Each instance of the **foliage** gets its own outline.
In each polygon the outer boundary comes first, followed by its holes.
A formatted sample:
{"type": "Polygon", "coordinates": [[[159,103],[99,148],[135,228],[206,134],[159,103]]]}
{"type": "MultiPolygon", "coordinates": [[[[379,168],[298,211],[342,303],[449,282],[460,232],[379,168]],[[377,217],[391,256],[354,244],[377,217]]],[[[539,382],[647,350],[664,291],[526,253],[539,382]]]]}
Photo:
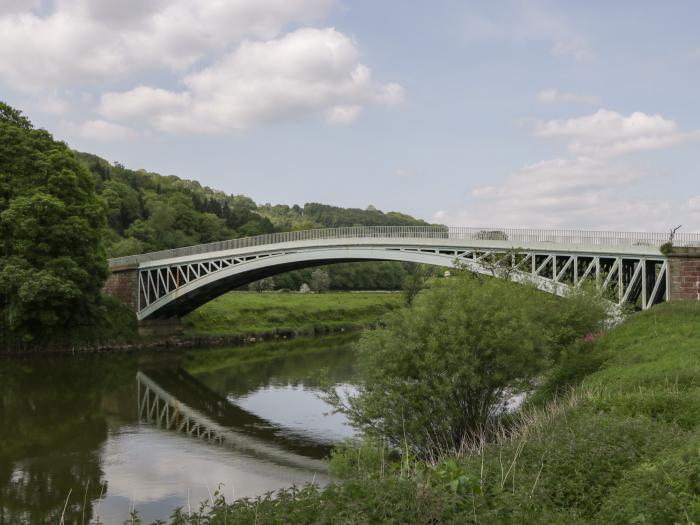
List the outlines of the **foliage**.
{"type": "MultiPolygon", "coordinates": [[[[402,263],[389,261],[366,261],[368,262],[346,263],[334,264],[322,267],[328,274],[330,279],[330,290],[400,290],[406,271],[402,263]]],[[[274,276],[276,287],[298,290],[302,283],[310,282],[313,269],[301,269],[274,276]]]]}
{"type": "Polygon", "coordinates": [[[669,241],[662,244],[659,249],[662,254],[665,255],[670,255],[673,251],[673,246],[672,242],[669,241]]]}
{"type": "MultiPolygon", "coordinates": [[[[368,433],[386,440],[390,446],[407,447],[415,454],[426,457],[448,450],[457,450],[488,432],[491,423],[504,408],[509,396],[530,386],[532,379],[541,373],[550,356],[551,343],[565,337],[557,333],[558,326],[544,311],[549,309],[549,300],[533,287],[517,285],[504,280],[460,274],[434,286],[416,299],[413,308],[398,311],[385,319],[386,328],[365,334],[360,341],[361,384],[357,396],[352,397],[345,403],[331,397],[336,406],[347,414],[351,422],[368,433]]],[[[579,338],[587,333],[582,329],[579,338]]]]}
{"type": "Polygon", "coordinates": [[[630,517],[635,517],[638,523],[651,523],[661,525],[679,523],[684,518],[689,522],[696,522],[700,516],[700,435],[696,434],[688,445],[679,447],[664,454],[654,461],[644,462],[625,472],[619,483],[605,501],[598,514],[599,522],[618,523],[629,521],[630,517]]]}
{"type": "Polygon", "coordinates": [[[605,354],[599,350],[592,341],[579,340],[559,352],[558,358],[551,368],[545,372],[537,389],[528,399],[529,404],[542,404],[567,394],[571,388],[579,384],[587,376],[600,369],[604,362],[605,354]]]}
{"type": "Polygon", "coordinates": [[[417,220],[410,216],[396,212],[385,213],[372,207],[364,210],[353,208],[343,208],[317,203],[307,203],[303,207],[282,205],[272,206],[268,204],[260,207],[259,212],[268,218],[276,225],[282,226],[282,229],[305,229],[312,225],[321,225],[328,228],[362,226],[416,226],[420,225],[427,226],[426,222],[417,220]]]}
{"type": "Polygon", "coordinates": [[[402,288],[404,295],[406,305],[410,307],[412,305],[415,298],[426,286],[430,277],[434,274],[434,267],[421,264],[404,263],[405,275],[402,284],[402,288]]]}
{"type": "Polygon", "coordinates": [[[84,331],[101,319],[101,285],[108,274],[101,237],[105,220],[104,205],[95,195],[93,180],[65,144],[55,141],[47,131],[33,128],[30,122],[17,111],[0,102],[0,244],[0,343],[13,346],[30,343],[35,345],[73,340],[72,331],[84,331]]]}
{"type": "Polygon", "coordinates": [[[265,278],[255,281],[249,284],[248,289],[255,292],[261,293],[265,291],[270,291],[274,290],[275,286],[274,279],[270,278],[265,278]]]}
{"type": "Polygon", "coordinates": [[[330,284],[330,278],[328,273],[325,269],[321,268],[317,268],[311,273],[311,277],[309,285],[312,291],[319,292],[324,292],[329,290],[330,284]]]}

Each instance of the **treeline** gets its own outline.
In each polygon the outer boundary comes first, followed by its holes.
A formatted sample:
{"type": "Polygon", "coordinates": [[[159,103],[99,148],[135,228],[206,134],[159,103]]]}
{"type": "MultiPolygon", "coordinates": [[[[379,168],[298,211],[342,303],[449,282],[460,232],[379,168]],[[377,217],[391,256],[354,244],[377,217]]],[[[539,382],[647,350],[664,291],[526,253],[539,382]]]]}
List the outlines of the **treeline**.
{"type": "MultiPolygon", "coordinates": [[[[140,170],[132,170],[86,153],[76,153],[77,157],[92,175],[97,193],[106,204],[107,222],[103,235],[107,256],[114,257],[229,239],[277,232],[318,228],[361,226],[420,226],[428,223],[398,212],[383,212],[370,206],[366,209],[344,208],[316,203],[302,205],[258,205],[249,197],[242,195],[230,195],[175,176],[165,176],[140,170]]],[[[390,262],[366,262],[332,265],[326,268],[330,278],[330,288],[334,290],[369,290],[374,289],[395,290],[400,288],[406,273],[403,264],[390,262]]],[[[297,289],[310,279],[311,270],[301,270],[274,277],[274,288],[297,289]]]]}

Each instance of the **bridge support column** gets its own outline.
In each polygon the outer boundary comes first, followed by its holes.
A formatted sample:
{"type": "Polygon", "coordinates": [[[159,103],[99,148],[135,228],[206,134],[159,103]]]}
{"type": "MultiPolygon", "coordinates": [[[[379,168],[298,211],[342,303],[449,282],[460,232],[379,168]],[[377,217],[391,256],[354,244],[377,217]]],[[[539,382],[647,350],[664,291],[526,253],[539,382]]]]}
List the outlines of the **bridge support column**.
{"type": "Polygon", "coordinates": [[[675,247],[669,257],[669,276],[670,300],[691,300],[700,301],[700,248],[696,247],[675,247]]]}
{"type": "Polygon", "coordinates": [[[138,270],[137,266],[125,266],[123,267],[111,268],[111,273],[103,286],[103,291],[108,295],[118,298],[131,307],[136,314],[138,307],[138,270]]]}
{"type": "Polygon", "coordinates": [[[138,329],[139,335],[146,337],[167,337],[181,335],[184,330],[180,318],[174,317],[173,318],[163,319],[143,320],[138,322],[138,329]]]}

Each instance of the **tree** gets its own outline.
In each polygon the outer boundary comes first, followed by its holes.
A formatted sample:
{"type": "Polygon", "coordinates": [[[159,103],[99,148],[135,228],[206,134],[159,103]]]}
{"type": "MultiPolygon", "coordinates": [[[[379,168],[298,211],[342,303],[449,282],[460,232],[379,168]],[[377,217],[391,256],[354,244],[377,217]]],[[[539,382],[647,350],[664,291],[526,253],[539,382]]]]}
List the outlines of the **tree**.
{"type": "Polygon", "coordinates": [[[410,307],[418,293],[425,288],[428,280],[433,275],[433,268],[427,265],[410,263],[406,263],[405,268],[406,272],[402,284],[402,288],[406,305],[410,307]]]}
{"type": "Polygon", "coordinates": [[[55,141],[47,131],[34,129],[29,121],[4,103],[0,104],[0,340],[6,345],[35,341],[44,343],[65,337],[72,328],[93,324],[101,315],[101,287],[107,275],[107,266],[101,237],[105,222],[105,206],[96,196],[92,177],[64,143],[55,141]]]}
{"type": "Polygon", "coordinates": [[[104,185],[101,195],[107,206],[107,217],[109,226],[115,230],[120,234],[124,232],[125,228],[140,216],[141,210],[137,192],[125,184],[117,181],[107,181],[104,185]]]}
{"type": "Polygon", "coordinates": [[[265,291],[270,291],[274,290],[275,284],[274,280],[271,276],[267,278],[264,278],[250,283],[248,287],[250,291],[261,293],[265,291]]]}
{"type": "Polygon", "coordinates": [[[328,273],[325,269],[317,268],[311,274],[311,279],[309,284],[311,289],[316,292],[323,292],[328,290],[330,285],[330,278],[328,273]]]}
{"type": "Polygon", "coordinates": [[[385,328],[364,333],[359,343],[359,385],[357,394],[344,401],[330,393],[329,400],[348,417],[351,423],[369,435],[379,437],[391,446],[407,447],[417,456],[428,457],[450,450],[459,450],[464,443],[487,436],[510,396],[529,387],[551,359],[553,345],[580,338],[603,322],[600,317],[583,315],[587,322],[576,325],[575,334],[558,332],[560,319],[550,320],[546,314],[557,304],[564,310],[571,310],[562,299],[546,295],[531,286],[458,272],[454,277],[436,284],[415,299],[413,307],[399,310],[385,319],[385,328]]]}

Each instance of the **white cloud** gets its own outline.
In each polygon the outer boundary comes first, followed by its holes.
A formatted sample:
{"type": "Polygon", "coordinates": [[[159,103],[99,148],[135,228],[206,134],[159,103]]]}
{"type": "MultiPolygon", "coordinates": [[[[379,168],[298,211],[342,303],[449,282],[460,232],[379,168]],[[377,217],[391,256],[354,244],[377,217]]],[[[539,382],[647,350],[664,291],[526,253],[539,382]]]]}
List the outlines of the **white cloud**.
{"type": "Polygon", "coordinates": [[[354,105],[350,106],[338,106],[334,107],[328,112],[327,119],[329,123],[342,125],[343,124],[349,124],[355,122],[358,118],[362,110],[362,106],[358,105],[354,105]]]}
{"type": "Polygon", "coordinates": [[[551,50],[551,53],[556,56],[573,58],[576,62],[581,63],[590,62],[593,58],[593,52],[586,42],[578,38],[556,41],[551,50]]]}
{"type": "Polygon", "coordinates": [[[700,213],[700,194],[689,199],[687,203],[687,206],[690,211],[694,213],[700,213]]]}
{"type": "Polygon", "coordinates": [[[106,93],[101,96],[99,111],[102,116],[112,119],[132,119],[156,116],[161,114],[185,109],[191,101],[190,94],[185,92],[181,93],[175,93],[167,90],[145,86],[139,86],[125,93],[106,93]]]}
{"type": "Polygon", "coordinates": [[[473,190],[467,207],[450,212],[440,211],[432,220],[454,225],[487,226],[508,226],[542,228],[588,228],[621,230],[658,229],[665,231],[672,209],[668,202],[657,199],[642,200],[629,197],[629,189],[642,179],[651,175],[629,166],[617,164],[613,165],[597,160],[583,157],[574,159],[557,159],[542,161],[525,167],[505,179],[498,185],[473,190]]]}
{"type": "Polygon", "coordinates": [[[537,123],[536,134],[542,137],[567,139],[569,151],[577,155],[598,156],[616,156],[635,151],[665,148],[686,140],[690,134],[679,131],[675,121],[665,118],[658,114],[650,115],[637,111],[627,116],[609,110],[602,109],[588,116],[563,120],[553,120],[537,123]]]}
{"type": "Polygon", "coordinates": [[[217,62],[183,78],[185,90],[176,92],[144,86],[125,92],[103,94],[99,112],[108,119],[144,119],[160,130],[171,132],[197,132],[214,133],[242,129],[268,122],[273,122],[311,113],[324,114],[329,122],[340,124],[352,122],[359,116],[363,106],[370,104],[392,105],[401,101],[403,89],[395,84],[382,85],[373,80],[369,68],[359,61],[359,53],[353,41],[333,28],[323,29],[303,28],[276,39],[260,42],[245,42],[217,62]]]}
{"type": "Polygon", "coordinates": [[[25,2],[20,10],[20,2],[13,0],[0,8],[0,79],[13,87],[32,91],[41,86],[58,87],[83,83],[101,82],[123,78],[147,68],[157,68],[180,71],[246,38],[273,38],[291,23],[309,23],[328,12],[334,0],[119,0],[56,0],[46,12],[33,11],[38,2],[25,2]]]}
{"type": "Polygon", "coordinates": [[[120,141],[132,139],[136,137],[137,133],[130,128],[122,125],[98,119],[84,122],[80,124],[71,124],[68,126],[72,131],[85,140],[104,142],[120,141]]]}
{"type": "Polygon", "coordinates": [[[578,94],[570,92],[563,92],[555,88],[546,89],[539,92],[537,97],[540,102],[547,103],[581,103],[595,105],[599,103],[600,101],[598,97],[578,94]]]}

